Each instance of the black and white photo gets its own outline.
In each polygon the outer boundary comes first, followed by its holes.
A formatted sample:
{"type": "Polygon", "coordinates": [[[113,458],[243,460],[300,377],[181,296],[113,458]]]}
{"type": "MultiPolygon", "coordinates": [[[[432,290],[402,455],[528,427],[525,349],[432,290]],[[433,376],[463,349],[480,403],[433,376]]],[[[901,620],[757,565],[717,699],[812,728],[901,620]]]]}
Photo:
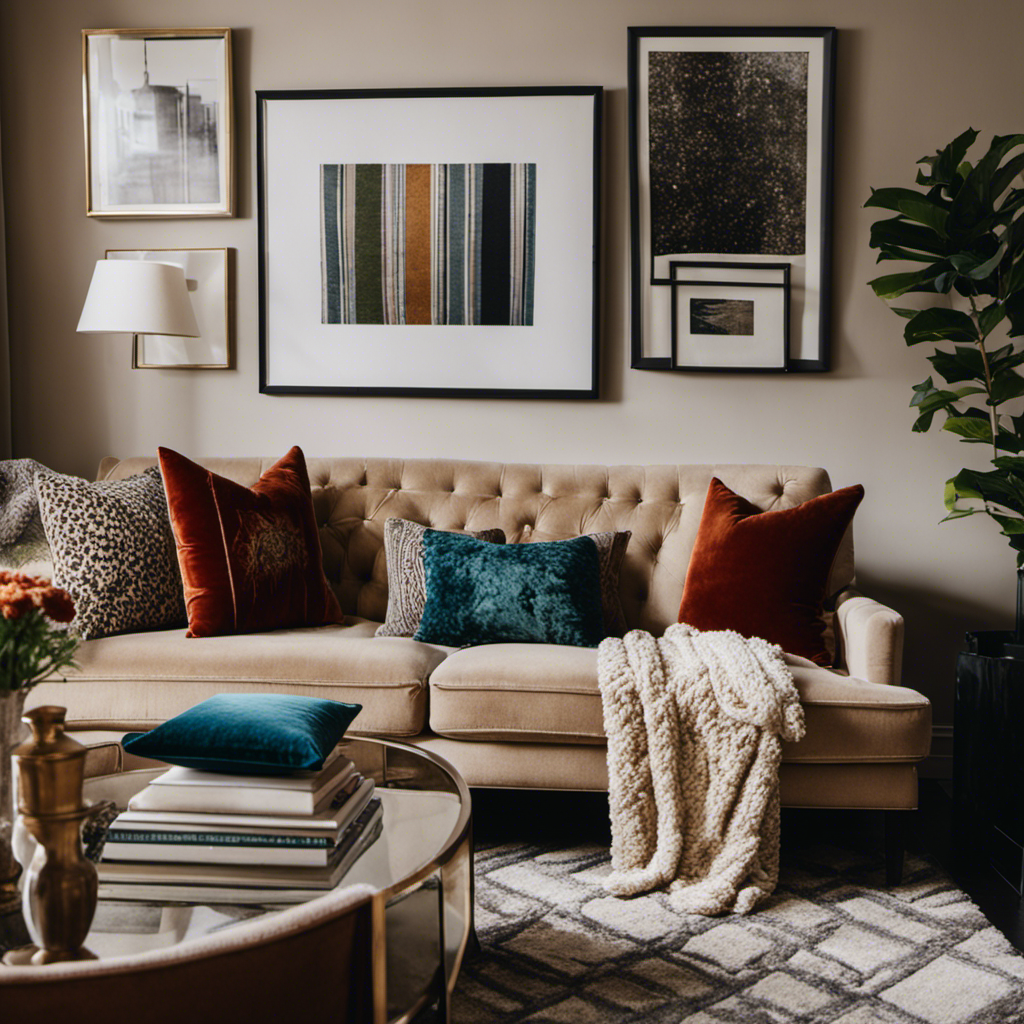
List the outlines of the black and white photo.
{"type": "Polygon", "coordinates": [[[690,371],[783,372],[790,369],[789,346],[790,266],[789,262],[755,263],[720,261],[673,261],[669,265],[669,290],[671,297],[671,368],[690,371]]]}
{"type": "Polygon", "coordinates": [[[197,29],[189,30],[149,30],[83,31],[83,54],[85,91],[88,214],[98,216],[226,216],[232,214],[230,29],[197,29]]]}
{"type": "Polygon", "coordinates": [[[653,28],[629,28],[629,72],[631,231],[631,366],[642,369],[681,369],[673,357],[676,288],[670,268],[674,262],[698,260],[751,265],[786,262],[790,269],[789,370],[822,371],[829,369],[832,157],[835,29],[825,28],[653,28]]]}
{"type": "Polygon", "coordinates": [[[750,300],[734,299],[690,297],[690,334],[739,335],[754,335],[754,302],[750,300]]]}

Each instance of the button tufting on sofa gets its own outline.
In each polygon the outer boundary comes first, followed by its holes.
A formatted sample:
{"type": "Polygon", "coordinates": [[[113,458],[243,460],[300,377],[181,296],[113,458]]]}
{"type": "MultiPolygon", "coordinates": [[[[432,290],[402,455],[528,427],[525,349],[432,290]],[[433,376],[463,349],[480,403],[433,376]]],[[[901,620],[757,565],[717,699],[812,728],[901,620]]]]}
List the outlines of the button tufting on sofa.
{"type": "MultiPolygon", "coordinates": [[[[522,645],[487,646],[455,651],[402,638],[373,636],[388,607],[382,524],[392,514],[444,529],[504,528],[510,542],[557,539],[595,530],[632,530],[619,586],[628,626],[660,634],[675,618],[708,483],[713,475],[761,508],[788,507],[832,489],[825,470],[786,466],[549,466],[422,460],[337,458],[317,461],[312,473],[325,569],[348,617],[344,626],[187,640],[183,629],[86,640],[80,650],[81,671],[66,683],[42,682],[30,695],[30,707],[52,702],[68,707],[68,720],[78,728],[145,729],[217,692],[305,692],[364,704],[353,731],[405,737],[452,760],[470,784],[562,788],[600,788],[606,784],[604,738],[596,689],[596,650],[522,645]]],[[[915,763],[926,755],[930,733],[928,700],[898,686],[903,624],[899,614],[849,590],[854,573],[852,536],[848,533],[835,560],[830,592],[841,592],[834,621],[844,672],[798,666],[797,683],[807,713],[808,737],[784,751],[782,798],[798,806],[909,808],[916,799],[915,763]]],[[[206,459],[201,464],[250,487],[273,459],[206,459]]],[[[152,458],[104,462],[105,479],[123,479],[153,464],[152,458]]]]}

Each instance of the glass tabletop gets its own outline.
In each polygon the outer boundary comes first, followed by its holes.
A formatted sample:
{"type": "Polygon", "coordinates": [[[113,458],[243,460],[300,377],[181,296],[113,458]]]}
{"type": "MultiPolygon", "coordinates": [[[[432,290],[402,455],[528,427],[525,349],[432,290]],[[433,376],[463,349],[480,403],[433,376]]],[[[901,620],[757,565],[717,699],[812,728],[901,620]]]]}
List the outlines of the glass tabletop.
{"type": "MultiPolygon", "coordinates": [[[[472,932],[472,854],[470,794],[464,781],[448,763],[426,751],[393,741],[370,739],[344,740],[341,750],[364,776],[373,779],[383,810],[382,832],[339,881],[339,888],[355,883],[371,884],[385,904],[388,1020],[409,1020],[436,986],[439,963],[446,996],[450,992],[472,932]]],[[[103,960],[169,947],[284,908],[297,900],[277,901],[271,888],[263,901],[219,902],[203,892],[203,886],[157,886],[153,898],[126,900],[105,895],[102,881],[97,910],[84,947],[103,960]]],[[[140,769],[86,779],[83,793],[87,802],[110,801],[119,810],[166,767],[140,769]]],[[[310,892],[305,900],[324,895],[310,892]]]]}

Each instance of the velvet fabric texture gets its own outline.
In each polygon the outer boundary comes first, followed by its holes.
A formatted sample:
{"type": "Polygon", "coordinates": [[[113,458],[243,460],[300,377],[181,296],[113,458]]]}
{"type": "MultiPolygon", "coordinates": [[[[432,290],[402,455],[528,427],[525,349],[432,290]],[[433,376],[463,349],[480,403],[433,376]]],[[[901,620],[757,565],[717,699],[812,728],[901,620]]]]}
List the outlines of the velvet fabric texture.
{"type": "Polygon", "coordinates": [[[343,614],[323,572],[320,542],[313,510],[309,480],[302,451],[296,446],[265,472],[251,489],[207,470],[168,448],[158,450],[184,589],[190,636],[201,637],[343,622],[343,614]]]}
{"type": "Polygon", "coordinates": [[[604,637],[598,553],[593,539],[584,536],[566,540],[514,545],[493,545],[465,535],[426,529],[423,540],[427,598],[415,640],[457,647],[491,643],[542,643],[595,647],[604,637]]]}
{"type": "Polygon", "coordinates": [[[205,700],[146,733],[130,734],[123,742],[124,749],[133,754],[199,770],[236,774],[272,775],[319,770],[361,709],[360,705],[295,695],[267,694],[219,694],[205,700]]]}
{"type": "Polygon", "coordinates": [[[700,630],[733,630],[746,637],[759,637],[779,645],[785,652],[804,657],[823,667],[832,662],[824,641],[825,623],[823,613],[829,575],[841,541],[865,492],[858,484],[811,499],[789,509],[762,511],[714,477],[709,487],[686,577],[678,620],[700,630]]]}

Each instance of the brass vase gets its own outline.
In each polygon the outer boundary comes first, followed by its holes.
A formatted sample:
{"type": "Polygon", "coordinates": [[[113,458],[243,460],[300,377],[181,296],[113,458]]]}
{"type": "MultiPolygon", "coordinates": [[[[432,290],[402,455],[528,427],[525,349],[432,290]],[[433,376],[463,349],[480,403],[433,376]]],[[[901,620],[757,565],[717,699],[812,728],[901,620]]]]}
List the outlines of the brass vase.
{"type": "Polygon", "coordinates": [[[15,816],[12,756],[14,749],[19,744],[23,731],[22,718],[27,689],[9,690],[0,690],[0,914],[14,910],[21,904],[21,895],[17,884],[20,868],[12,851],[12,834],[15,816]]]}
{"type": "Polygon", "coordinates": [[[38,948],[31,961],[37,964],[93,957],[83,946],[94,916],[97,899],[97,874],[94,865],[85,858],[81,841],[81,825],[96,809],[84,805],[83,790],[86,748],[64,733],[65,708],[45,705],[29,711],[24,717],[34,735],[15,750],[19,775],[19,809],[23,822],[39,844],[26,870],[23,888],[23,912],[29,933],[38,948]]]}

